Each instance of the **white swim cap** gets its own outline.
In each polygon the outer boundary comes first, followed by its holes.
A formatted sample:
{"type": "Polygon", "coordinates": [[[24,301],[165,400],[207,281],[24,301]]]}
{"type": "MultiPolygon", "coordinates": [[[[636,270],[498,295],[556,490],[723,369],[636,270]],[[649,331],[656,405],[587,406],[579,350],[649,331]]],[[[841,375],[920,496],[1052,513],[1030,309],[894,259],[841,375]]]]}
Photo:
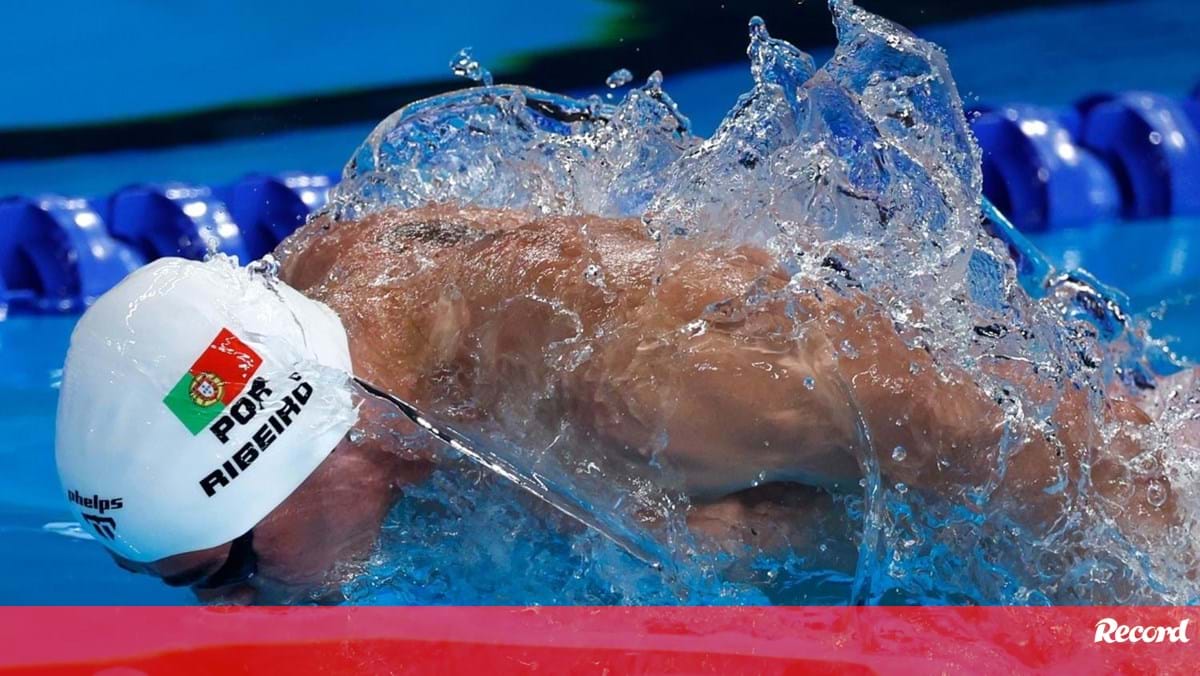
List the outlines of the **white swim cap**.
{"type": "Polygon", "coordinates": [[[64,490],[78,518],[107,547],[130,560],[146,562],[219,545],[244,534],[286,499],[328,456],[357,419],[349,382],[351,365],[346,334],[338,317],[324,304],[308,299],[281,282],[237,266],[231,259],[220,258],[204,263],[167,257],[139,269],[99,299],[81,318],[71,338],[59,400],[56,445],[57,466],[64,490]]]}

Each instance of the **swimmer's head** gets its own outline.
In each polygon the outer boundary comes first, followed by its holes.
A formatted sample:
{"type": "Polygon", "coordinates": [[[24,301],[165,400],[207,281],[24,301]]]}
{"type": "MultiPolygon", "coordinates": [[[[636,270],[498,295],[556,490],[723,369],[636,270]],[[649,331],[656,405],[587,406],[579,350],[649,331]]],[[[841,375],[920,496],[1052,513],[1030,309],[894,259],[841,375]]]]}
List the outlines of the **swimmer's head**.
{"type": "MultiPolygon", "coordinates": [[[[56,457],[64,494],[83,528],[130,566],[173,559],[181,570],[188,568],[188,558],[216,549],[234,566],[245,535],[282,503],[325,461],[357,419],[349,382],[351,364],[346,333],[338,317],[323,304],[309,300],[285,284],[221,258],[205,263],[169,258],[144,266],[102,297],[81,318],[73,334],[65,366],[57,418],[56,457]]],[[[154,570],[167,579],[171,571],[154,570]]]]}

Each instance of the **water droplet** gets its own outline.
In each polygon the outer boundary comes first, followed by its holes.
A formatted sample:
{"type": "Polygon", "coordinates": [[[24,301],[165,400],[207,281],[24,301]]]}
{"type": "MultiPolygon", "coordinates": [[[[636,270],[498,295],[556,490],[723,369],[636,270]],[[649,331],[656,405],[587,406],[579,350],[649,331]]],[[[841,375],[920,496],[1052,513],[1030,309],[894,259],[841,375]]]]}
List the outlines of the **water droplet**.
{"type": "Polygon", "coordinates": [[[606,85],[611,89],[615,89],[629,84],[633,79],[633,75],[629,69],[621,68],[610,74],[606,80],[606,85]]]}
{"type": "Polygon", "coordinates": [[[1161,144],[1162,140],[1162,136],[1160,132],[1156,131],[1149,132],[1149,140],[1153,145],[1157,145],[1161,144]]]}
{"type": "Polygon", "coordinates": [[[898,482],[895,486],[895,490],[902,495],[907,493],[908,489],[907,485],[902,482],[898,482]]]}
{"type": "Polygon", "coordinates": [[[590,285],[602,288],[605,286],[604,274],[603,270],[600,266],[593,264],[587,266],[584,272],[584,279],[590,285]]]}
{"type": "Polygon", "coordinates": [[[903,462],[907,457],[907,451],[905,447],[897,445],[893,450],[891,456],[894,461],[899,462],[903,462]]]}
{"type": "Polygon", "coordinates": [[[350,442],[356,444],[360,443],[365,437],[365,433],[361,429],[354,428],[349,432],[348,437],[350,442]]]}
{"type": "Polygon", "coordinates": [[[269,253],[264,255],[261,259],[254,261],[247,265],[248,270],[266,277],[268,281],[272,281],[278,278],[278,274],[280,269],[280,265],[278,261],[272,254],[269,253]]]}
{"type": "Polygon", "coordinates": [[[752,40],[765,40],[770,37],[766,27],[765,21],[760,16],[753,16],[749,22],[749,34],[752,40]]]}
{"type": "Polygon", "coordinates": [[[1162,507],[1166,502],[1169,494],[1169,490],[1165,483],[1155,480],[1151,480],[1148,485],[1147,490],[1147,500],[1149,504],[1156,508],[1162,507]]]}
{"type": "Polygon", "coordinates": [[[810,376],[803,379],[803,384],[805,388],[811,391],[815,389],[816,382],[814,378],[810,376]]]}
{"type": "Polygon", "coordinates": [[[651,73],[646,82],[645,90],[650,93],[660,93],[662,88],[663,80],[663,75],[661,71],[656,70],[651,73]]]}
{"type": "Polygon", "coordinates": [[[457,76],[481,83],[489,87],[493,85],[492,74],[480,64],[473,56],[471,47],[467,47],[460,50],[450,62],[450,67],[453,73],[457,76]]]}
{"type": "Polygon", "coordinates": [[[841,352],[847,357],[851,359],[856,359],[859,357],[859,353],[849,340],[844,340],[841,344],[841,352]]]}

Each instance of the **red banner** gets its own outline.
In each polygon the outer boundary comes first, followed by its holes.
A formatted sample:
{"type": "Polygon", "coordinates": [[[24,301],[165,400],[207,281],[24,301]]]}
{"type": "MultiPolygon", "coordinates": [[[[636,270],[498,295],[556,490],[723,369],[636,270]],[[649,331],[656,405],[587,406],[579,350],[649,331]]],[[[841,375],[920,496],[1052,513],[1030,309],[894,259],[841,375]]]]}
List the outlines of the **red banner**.
{"type": "Polygon", "coordinates": [[[1060,672],[1073,674],[1195,672],[1200,664],[1200,611],[1189,608],[942,608],[578,607],[522,608],[483,607],[245,608],[12,607],[0,609],[0,673],[91,674],[110,669],[112,674],[345,673],[630,673],[938,673],[1005,674],[1060,672]]]}

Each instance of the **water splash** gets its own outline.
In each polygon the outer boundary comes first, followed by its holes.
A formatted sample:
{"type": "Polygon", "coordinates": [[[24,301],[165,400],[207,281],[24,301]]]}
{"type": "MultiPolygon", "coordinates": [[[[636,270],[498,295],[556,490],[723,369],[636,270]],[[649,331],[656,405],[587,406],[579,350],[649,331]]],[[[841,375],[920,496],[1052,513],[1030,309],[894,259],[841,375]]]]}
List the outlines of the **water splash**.
{"type": "Polygon", "coordinates": [[[610,74],[606,79],[606,86],[610,89],[616,89],[627,85],[633,81],[633,75],[628,69],[622,68],[610,74]]]}
{"type": "Polygon", "coordinates": [[[44,531],[72,539],[76,539],[88,541],[94,541],[95,537],[82,529],[84,528],[78,522],[48,522],[42,526],[44,531]]]}
{"type": "Polygon", "coordinates": [[[493,83],[492,74],[473,57],[473,48],[467,47],[459,51],[450,62],[449,66],[453,74],[490,87],[493,83]]]}
{"type": "MultiPolygon", "coordinates": [[[[761,18],[750,21],[748,54],[754,87],[740,98],[710,139],[695,137],[656,73],[615,105],[579,100],[522,87],[493,86],[467,51],[454,60],[455,72],[488,85],[411,104],[383,121],[351,158],[324,214],[347,221],[379,210],[448,203],[548,215],[640,218],[658,246],[657,279],[665,280],[700,251],[747,244],[767,251],[792,278],[786,290],[768,293],[755,286],[678,329],[698,337],[778,303],[795,303],[816,291],[868,296],[908,345],[930,359],[904,365],[910,375],[975,382],[1002,410],[998,443],[985,451],[992,471],[938,497],[870,470],[861,495],[839,496],[837,503],[860,534],[854,580],[825,571],[841,598],[865,602],[1161,602],[1193,599],[1195,525],[1190,516],[1166,530],[1165,542],[1117,527],[1133,503],[1097,498],[1089,475],[1065,460],[1051,463],[1046,494],[1062,497],[1058,521],[1036,532],[1020,520],[1014,473],[1031,438],[1056,443],[1063,400],[1080,392],[1097,434],[1082,466],[1105,462],[1107,450],[1134,438],[1144,452],[1115,464],[1114,493],[1156,509],[1177,501],[1197,514],[1196,462],[1179,449],[1196,445],[1197,383],[1163,379],[1181,368],[1176,357],[1127,311],[1123,297],[1082,272],[1056,272],[982,196],[980,157],[944,54],[935,46],[845,0],[830,0],[839,43],[831,60],[818,68],[809,55],[770,35],[761,18]],[[1135,425],[1106,418],[1105,402],[1115,393],[1135,400],[1150,393],[1153,424],[1135,425]]],[[[678,520],[685,505],[643,474],[587,455],[588,445],[569,426],[530,431],[503,426],[531,405],[516,394],[485,437],[521,466],[551,473],[563,488],[637,526],[638,514],[652,513],[668,525],[664,538],[700,571],[666,587],[598,549],[585,533],[547,541],[542,529],[556,527],[489,488],[482,494],[448,475],[393,514],[393,529],[405,533],[404,546],[386,547],[376,576],[359,581],[356,594],[378,593],[381,584],[410,590],[440,574],[441,600],[499,598],[501,582],[483,573],[529,540],[556,552],[511,601],[543,598],[530,589],[553,587],[555,602],[660,602],[678,598],[744,599],[745,587],[720,582],[730,563],[704,556],[678,520]],[[437,572],[446,544],[422,538],[430,527],[468,530],[475,547],[498,548],[468,579],[476,597],[437,572]]],[[[620,326],[603,325],[545,348],[567,371],[587,363],[595,347],[620,326]]],[[[819,572],[798,552],[782,557],[761,556],[754,570],[787,571],[804,584],[775,599],[809,598],[819,572]]],[[[910,446],[886,444],[877,457],[907,466],[919,465],[920,454],[910,446]]],[[[531,295],[517,300],[538,306],[576,329],[584,324],[569,309],[531,295]]],[[[867,346],[848,341],[836,350],[852,362],[867,346]]],[[[955,471],[952,454],[933,458],[937,471],[955,471]]],[[[918,424],[901,412],[890,426],[903,431],[918,424]]],[[[864,444],[893,432],[862,429],[864,444]]],[[[599,287],[606,287],[602,269],[583,273],[599,287]]],[[[285,252],[314,234],[303,231],[283,246],[285,252]]]]}

